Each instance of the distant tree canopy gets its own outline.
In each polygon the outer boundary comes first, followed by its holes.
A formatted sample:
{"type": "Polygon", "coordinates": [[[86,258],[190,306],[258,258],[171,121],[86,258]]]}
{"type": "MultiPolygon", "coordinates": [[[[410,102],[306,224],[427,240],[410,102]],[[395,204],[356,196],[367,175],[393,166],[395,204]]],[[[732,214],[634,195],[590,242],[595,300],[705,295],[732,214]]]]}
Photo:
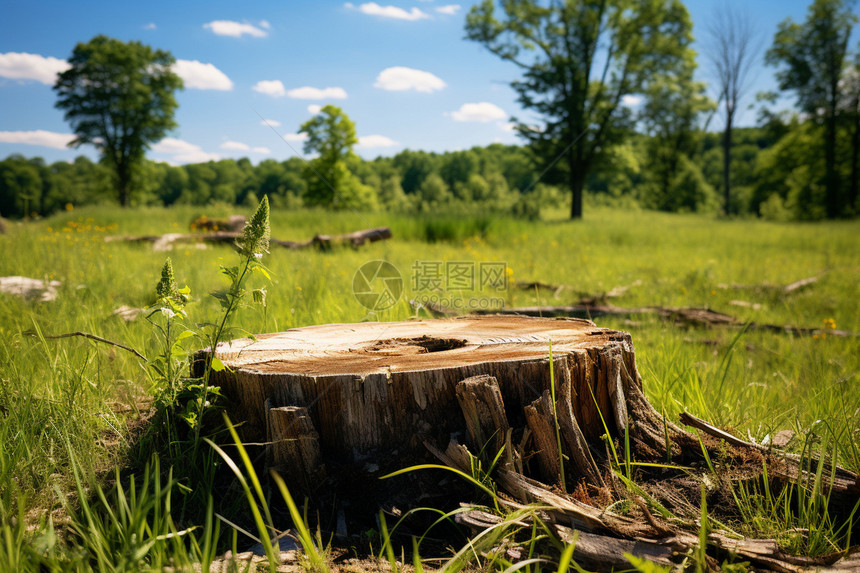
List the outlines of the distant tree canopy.
{"type": "Polygon", "coordinates": [[[359,181],[350,169],[358,160],[352,149],[358,142],[354,124],[340,108],[332,105],[325,105],[316,115],[301,126],[299,132],[308,134],[304,146],[305,153],[318,155],[309,161],[305,170],[305,177],[307,184],[305,199],[309,205],[341,209],[353,208],[364,209],[375,207],[376,199],[375,195],[376,191],[359,181]]]}
{"type": "MultiPolygon", "coordinates": [[[[813,0],[804,23],[781,23],[764,60],[777,67],[780,89],[797,97],[797,112],[761,107],[759,127],[735,127],[729,116],[723,134],[706,132],[715,104],[705,96],[705,85],[693,80],[697,64],[689,15],[680,0],[505,0],[499,4],[485,0],[468,13],[466,28],[468,36],[522,69],[523,78],[513,84],[523,106],[541,117],[539,125],[516,122],[527,146],[494,144],[446,154],[411,150],[365,162],[352,151],[357,142],[355,125],[340,108],[328,105],[299,128],[307,137],[303,150],[313,158],[267,159],[254,166],[247,158],[176,166],[144,160],[144,149],[173,126],[174,92],[182,83],[170,71],[172,56],[135,43],[126,44],[101,36],[75,48],[70,69],[57,81],[58,102],[78,135],[75,144],[92,143],[103,153],[99,164],[84,158],[51,164],[13,154],[0,162],[0,214],[14,218],[48,215],[58,210],[119,199],[121,204],[253,205],[266,194],[275,210],[305,207],[420,213],[505,213],[533,219],[548,209],[570,208],[572,217],[582,216],[582,202],[638,208],[765,217],[777,220],[812,220],[857,215],[860,180],[860,51],[847,45],[856,21],[851,0],[813,0]]],[[[716,77],[726,115],[735,114],[743,87],[744,25],[735,14],[711,33],[719,50],[715,56],[730,73],[716,77]]]]}
{"type": "Polygon", "coordinates": [[[777,73],[780,89],[794,92],[801,109],[823,124],[824,129],[822,138],[825,168],[824,182],[827,217],[837,217],[843,213],[845,205],[837,162],[838,118],[841,86],[848,52],[848,42],[857,17],[851,10],[853,3],[849,0],[816,0],[810,5],[805,23],[799,24],[789,19],[782,22],[766,55],[767,63],[781,68],[777,73]]]}
{"type": "Polygon", "coordinates": [[[680,0],[567,0],[545,4],[535,1],[502,1],[498,11],[495,0],[484,0],[470,10],[466,22],[466,38],[479,42],[495,55],[518,66],[524,76],[511,84],[524,108],[538,113],[542,120],[538,126],[517,121],[519,132],[529,143],[544,166],[551,167],[562,159],[571,195],[571,218],[581,218],[584,185],[590,172],[612,146],[620,142],[634,125],[633,112],[623,104],[625,96],[653,90],[666,74],[678,77],[678,68],[695,64],[694,54],[689,48],[692,27],[686,7],[680,0]]]}
{"type": "Polygon", "coordinates": [[[62,109],[76,136],[71,145],[93,144],[100,151],[104,162],[113,172],[116,194],[121,206],[130,206],[136,170],[140,165],[150,144],[163,138],[168,131],[177,126],[172,117],[177,106],[173,93],[183,86],[181,79],[170,70],[175,61],[169,52],[153,49],[138,42],[125,43],[99,34],[87,43],[78,43],[69,60],[70,68],[59,76],[54,88],[58,97],[56,107],[62,109]]]}

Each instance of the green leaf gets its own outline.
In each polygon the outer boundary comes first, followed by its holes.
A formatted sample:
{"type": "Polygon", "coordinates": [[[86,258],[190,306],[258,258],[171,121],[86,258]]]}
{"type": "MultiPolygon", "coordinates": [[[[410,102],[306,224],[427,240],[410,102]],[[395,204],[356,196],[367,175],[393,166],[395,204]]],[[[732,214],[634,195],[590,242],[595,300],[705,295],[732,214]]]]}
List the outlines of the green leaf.
{"type": "Polygon", "coordinates": [[[213,355],[211,362],[211,369],[214,371],[219,372],[224,370],[228,367],[217,357],[213,355]]]}

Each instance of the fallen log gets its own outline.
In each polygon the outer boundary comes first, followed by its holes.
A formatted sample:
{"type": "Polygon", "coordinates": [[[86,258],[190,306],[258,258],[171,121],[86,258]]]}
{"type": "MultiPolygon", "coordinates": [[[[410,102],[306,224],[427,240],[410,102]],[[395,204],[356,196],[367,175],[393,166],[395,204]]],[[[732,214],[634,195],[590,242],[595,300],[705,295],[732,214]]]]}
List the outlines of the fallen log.
{"type": "Polygon", "coordinates": [[[522,290],[531,291],[542,291],[540,290],[552,291],[554,298],[558,299],[561,293],[567,290],[575,292],[580,299],[578,304],[583,305],[594,305],[604,303],[609,299],[623,296],[632,288],[642,285],[642,280],[637,280],[633,284],[614,287],[608,291],[600,293],[590,293],[582,291],[576,291],[573,286],[565,285],[557,285],[545,283],[538,281],[519,281],[515,283],[516,287],[522,290]]]}
{"type": "Polygon", "coordinates": [[[790,295],[804,290],[818,282],[824,273],[823,274],[802,279],[783,285],[778,285],[769,283],[753,284],[731,284],[721,283],[717,285],[718,288],[726,290],[747,290],[768,292],[783,296],[790,295]]]}
{"type": "Polygon", "coordinates": [[[628,317],[634,315],[655,315],[686,326],[726,326],[796,335],[819,335],[843,337],[857,336],[853,332],[843,330],[749,322],[745,322],[733,316],[706,308],[684,307],[668,307],[656,306],[627,308],[604,304],[579,304],[559,306],[532,306],[518,307],[496,310],[477,310],[472,313],[478,315],[494,314],[539,317],[566,317],[591,319],[606,316],[628,317]]]}
{"type": "MultiPolygon", "coordinates": [[[[391,230],[387,227],[381,227],[356,231],[344,234],[332,235],[319,234],[306,241],[300,242],[272,238],[269,243],[293,250],[297,250],[313,248],[324,251],[341,246],[348,246],[357,248],[366,244],[392,238],[391,230]]],[[[160,235],[122,236],[111,236],[105,237],[105,242],[123,242],[152,243],[154,250],[164,251],[171,250],[176,243],[221,244],[234,244],[237,239],[241,238],[242,233],[234,231],[216,231],[205,233],[172,233],[160,235]]]]}

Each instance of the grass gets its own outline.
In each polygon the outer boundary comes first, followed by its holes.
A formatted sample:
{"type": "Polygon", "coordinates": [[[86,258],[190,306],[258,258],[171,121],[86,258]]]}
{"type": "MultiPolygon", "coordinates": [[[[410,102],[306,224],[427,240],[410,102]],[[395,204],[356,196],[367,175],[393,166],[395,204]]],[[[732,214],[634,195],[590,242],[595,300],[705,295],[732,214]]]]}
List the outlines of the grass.
{"type": "MultiPolygon", "coordinates": [[[[251,332],[276,331],[317,323],[407,319],[417,313],[409,304],[415,261],[504,261],[511,279],[571,285],[578,291],[596,293],[642,281],[614,303],[620,306],[705,306],[754,322],[822,327],[825,336],[796,336],[754,331],[682,329],[650,316],[597,320],[600,325],[632,332],[647,396],[671,420],[683,409],[760,443],[782,429],[795,429],[797,453],[823,453],[856,472],[860,468],[860,392],[856,392],[860,355],[857,339],[826,335],[829,328],[860,332],[860,222],[791,224],[593,208],[583,222],[571,223],[552,213],[545,222],[441,216],[422,222],[405,216],[309,211],[271,213],[272,237],[295,240],[383,225],[391,226],[394,240],[326,253],[274,249],[265,261],[273,280],[252,277],[248,289],[266,288],[265,303],[237,308],[234,323],[251,332]],[[351,292],[353,273],[364,261],[386,259],[401,269],[407,293],[389,310],[371,314],[354,300],[351,292]],[[786,297],[754,285],[787,283],[814,275],[822,277],[814,286],[786,297]],[[736,299],[760,306],[735,306],[736,299]],[[720,285],[750,285],[746,288],[724,288],[720,285]]],[[[211,562],[219,540],[213,510],[200,509],[198,522],[172,522],[165,500],[185,496],[182,480],[164,478],[169,469],[132,444],[139,433],[138,421],[158,389],[137,359],[126,351],[82,339],[49,340],[44,336],[82,330],[127,344],[151,357],[163,350],[144,319],[127,323],[111,313],[122,304],[141,308],[155,302],[154,288],[166,256],[142,245],[103,241],[105,236],[183,231],[197,215],[230,215],[230,207],[124,210],[96,206],[35,222],[12,224],[0,242],[0,276],[18,275],[62,281],[58,300],[42,304],[0,294],[0,554],[0,570],[85,569],[97,564],[107,569],[157,569],[169,561],[176,566],[211,562]],[[121,507],[125,513],[105,514],[105,507],[121,507]],[[140,470],[115,474],[115,467],[140,470]]],[[[846,531],[832,532],[813,482],[809,496],[796,503],[800,491],[786,493],[793,501],[753,488],[736,492],[748,531],[777,536],[792,530],[824,531],[823,539],[785,537],[787,545],[808,553],[834,544],[833,535],[844,540],[846,531]]],[[[235,255],[227,248],[198,249],[182,245],[171,253],[179,286],[188,285],[193,296],[186,308],[194,322],[215,322],[222,309],[207,293],[223,284],[217,267],[234,263],[235,255]]],[[[503,297],[509,306],[570,303],[573,295],[519,290],[493,291],[477,288],[446,293],[464,299],[503,297]]],[[[249,498],[266,507],[252,481],[249,498]]],[[[630,479],[631,461],[626,456],[618,465],[630,479]]],[[[231,534],[222,526],[220,543],[231,534]]],[[[308,543],[322,550],[308,531],[308,543]]]]}

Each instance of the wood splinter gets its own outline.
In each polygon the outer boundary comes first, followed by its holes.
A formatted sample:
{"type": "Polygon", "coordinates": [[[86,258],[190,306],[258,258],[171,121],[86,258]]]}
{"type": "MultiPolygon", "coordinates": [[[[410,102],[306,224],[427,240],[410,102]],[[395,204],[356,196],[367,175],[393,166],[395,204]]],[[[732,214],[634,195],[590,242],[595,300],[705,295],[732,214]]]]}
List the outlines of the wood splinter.
{"type": "Polygon", "coordinates": [[[267,464],[271,469],[279,472],[289,485],[299,488],[309,494],[324,476],[324,468],[322,464],[319,437],[306,408],[295,406],[267,408],[267,429],[268,433],[267,464]]]}

